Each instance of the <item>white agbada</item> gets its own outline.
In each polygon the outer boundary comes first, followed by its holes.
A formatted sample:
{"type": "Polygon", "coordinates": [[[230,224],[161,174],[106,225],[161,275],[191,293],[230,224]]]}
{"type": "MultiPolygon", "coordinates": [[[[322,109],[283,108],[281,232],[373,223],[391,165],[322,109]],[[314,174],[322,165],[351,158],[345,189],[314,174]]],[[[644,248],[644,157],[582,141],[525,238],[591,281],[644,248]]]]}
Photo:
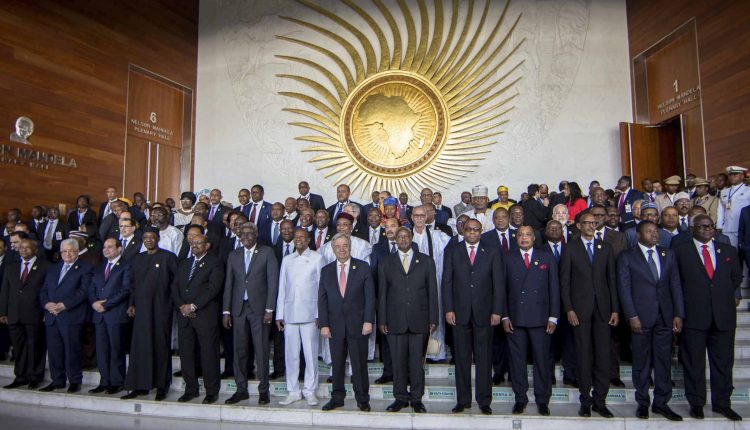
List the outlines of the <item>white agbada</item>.
{"type": "Polygon", "coordinates": [[[483,232],[491,231],[495,228],[493,218],[494,211],[488,208],[483,212],[476,213],[474,209],[463,213],[473,219],[477,219],[481,223],[483,228],[483,232]]]}
{"type": "MultiPolygon", "coordinates": [[[[444,315],[443,309],[441,289],[441,284],[443,269],[444,250],[450,240],[450,236],[439,230],[429,230],[425,229],[421,234],[417,232],[415,227],[413,234],[413,242],[417,244],[419,252],[428,255],[432,254],[432,257],[435,263],[438,292],[439,315],[444,315]],[[427,234],[431,234],[432,244],[432,252],[430,252],[427,234]]],[[[436,355],[428,355],[427,358],[435,360],[442,360],[446,358],[445,334],[445,319],[440,316],[437,330],[430,336],[440,341],[441,345],[440,352],[436,355]]]]}

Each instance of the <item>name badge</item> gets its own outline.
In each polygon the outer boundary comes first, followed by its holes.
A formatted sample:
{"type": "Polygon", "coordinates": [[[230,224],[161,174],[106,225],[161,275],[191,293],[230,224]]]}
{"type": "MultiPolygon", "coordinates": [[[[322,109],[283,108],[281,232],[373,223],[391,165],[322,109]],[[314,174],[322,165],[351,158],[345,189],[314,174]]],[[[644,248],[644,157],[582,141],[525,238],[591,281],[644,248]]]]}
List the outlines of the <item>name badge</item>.
{"type": "Polygon", "coordinates": [[[625,211],[626,213],[630,213],[632,212],[632,208],[630,204],[626,204],[625,207],[625,211]]]}
{"type": "Polygon", "coordinates": [[[64,239],[62,237],[62,232],[59,232],[59,231],[55,233],[55,240],[60,240],[64,239]]]}

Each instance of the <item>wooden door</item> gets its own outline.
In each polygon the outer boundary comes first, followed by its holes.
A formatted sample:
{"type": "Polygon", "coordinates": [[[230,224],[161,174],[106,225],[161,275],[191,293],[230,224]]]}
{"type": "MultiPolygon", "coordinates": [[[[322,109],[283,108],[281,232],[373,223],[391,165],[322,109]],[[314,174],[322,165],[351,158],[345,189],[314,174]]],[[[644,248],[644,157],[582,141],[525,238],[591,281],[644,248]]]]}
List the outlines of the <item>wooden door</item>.
{"type": "Polygon", "coordinates": [[[679,116],[673,120],[663,124],[654,126],[629,123],[620,123],[620,136],[622,167],[623,174],[631,176],[633,184],[637,187],[644,178],[660,180],[676,174],[684,178],[685,174],[685,166],[683,142],[682,121],[679,116]]]}

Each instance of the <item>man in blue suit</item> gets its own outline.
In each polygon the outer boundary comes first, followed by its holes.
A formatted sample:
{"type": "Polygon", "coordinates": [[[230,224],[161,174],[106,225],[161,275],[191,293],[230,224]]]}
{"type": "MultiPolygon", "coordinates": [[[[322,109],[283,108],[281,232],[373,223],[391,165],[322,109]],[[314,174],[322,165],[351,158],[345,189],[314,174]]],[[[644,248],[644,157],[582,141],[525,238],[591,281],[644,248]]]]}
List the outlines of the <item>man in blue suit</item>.
{"type": "Polygon", "coordinates": [[[103,245],[103,254],[106,259],[99,267],[95,268],[91,283],[88,292],[89,302],[94,311],[92,321],[95,327],[97,364],[101,377],[99,385],[93,389],[89,390],[90,394],[105,392],[111,395],[116,394],[123,390],[126,366],[126,339],[128,320],[127,310],[130,291],[130,268],[127,262],[121,260],[122,243],[113,238],[108,238],[103,245]]]}
{"type": "Polygon", "coordinates": [[[92,266],[83,261],[78,261],[79,245],[75,239],[66,239],[61,244],[61,261],[51,266],[48,270],[44,285],[40,292],[40,302],[45,310],[44,320],[45,324],[49,364],[52,382],[40,390],[47,392],[62,388],[69,382],[68,392],[73,393],[80,391],[82,380],[82,369],[81,365],[82,355],[82,327],[86,314],[86,301],[93,270],[92,266]]]}
{"type": "MultiPolygon", "coordinates": [[[[651,203],[643,203],[641,206],[641,221],[649,221],[653,223],[658,223],[659,219],[659,213],[655,204],[651,203]]],[[[669,250],[671,241],[674,236],[662,228],[658,228],[658,245],[669,250]]],[[[624,231],[627,246],[629,249],[636,248],[638,243],[638,238],[637,231],[631,228],[624,231]]]]}
{"type": "Polygon", "coordinates": [[[738,246],[740,254],[744,259],[746,267],[750,268],[750,206],[747,206],[741,210],[738,231],[738,246]]]}
{"type": "Polygon", "coordinates": [[[620,230],[624,231],[636,227],[636,221],[633,212],[633,205],[635,201],[643,199],[643,193],[632,188],[632,180],[630,176],[621,176],[618,181],[616,188],[620,193],[618,198],[617,196],[617,205],[620,215],[620,230]]]}
{"type": "Polygon", "coordinates": [[[259,231],[264,231],[268,228],[270,228],[271,217],[270,213],[272,204],[263,200],[264,196],[264,189],[262,185],[256,184],[251,189],[251,199],[248,217],[249,221],[255,224],[259,231]]]}
{"type": "Polygon", "coordinates": [[[648,221],[643,221],[636,227],[638,235],[638,245],[621,253],[618,259],[618,293],[623,310],[632,332],[633,367],[632,372],[633,383],[636,389],[635,397],[638,404],[636,417],[646,420],[649,416],[649,388],[652,369],[654,373],[654,397],[652,411],[674,421],[681,421],[682,417],[671,410],[667,404],[672,395],[671,366],[671,350],[673,333],[681,332],[684,315],[684,302],[677,263],[673,252],[658,245],[658,229],[655,223],[648,221]]]}
{"type": "Polygon", "coordinates": [[[532,349],[534,368],[534,394],[539,414],[545,416],[551,415],[548,405],[551,395],[551,380],[549,358],[550,339],[556,328],[560,312],[560,298],[558,268],[555,256],[544,248],[533,249],[535,238],[533,226],[523,225],[517,231],[518,251],[508,253],[504,258],[505,276],[505,297],[503,301],[502,322],[508,341],[512,385],[516,400],[512,410],[512,414],[522,414],[528,402],[528,382],[526,370],[527,350],[532,349]]]}

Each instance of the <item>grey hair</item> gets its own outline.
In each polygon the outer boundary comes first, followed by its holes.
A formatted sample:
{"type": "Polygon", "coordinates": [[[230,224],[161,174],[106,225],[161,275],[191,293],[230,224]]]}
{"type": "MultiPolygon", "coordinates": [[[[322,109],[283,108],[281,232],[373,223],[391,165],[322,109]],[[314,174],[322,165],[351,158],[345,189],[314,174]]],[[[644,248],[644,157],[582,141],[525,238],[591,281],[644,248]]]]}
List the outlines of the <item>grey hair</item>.
{"type": "Polygon", "coordinates": [[[240,227],[241,229],[248,228],[254,230],[254,231],[257,236],[258,232],[258,229],[256,224],[251,222],[245,222],[247,223],[243,223],[240,227]]]}
{"type": "Polygon", "coordinates": [[[351,246],[351,238],[349,235],[342,233],[336,233],[331,240],[331,244],[335,243],[338,239],[345,239],[347,243],[351,246]]]}
{"type": "Polygon", "coordinates": [[[345,205],[344,208],[350,208],[351,211],[355,217],[355,219],[359,217],[360,215],[360,208],[358,205],[351,203],[349,203],[345,205]]]}
{"type": "Polygon", "coordinates": [[[69,238],[62,241],[60,247],[69,246],[75,250],[76,252],[80,251],[80,248],[77,240],[69,238]]]}

